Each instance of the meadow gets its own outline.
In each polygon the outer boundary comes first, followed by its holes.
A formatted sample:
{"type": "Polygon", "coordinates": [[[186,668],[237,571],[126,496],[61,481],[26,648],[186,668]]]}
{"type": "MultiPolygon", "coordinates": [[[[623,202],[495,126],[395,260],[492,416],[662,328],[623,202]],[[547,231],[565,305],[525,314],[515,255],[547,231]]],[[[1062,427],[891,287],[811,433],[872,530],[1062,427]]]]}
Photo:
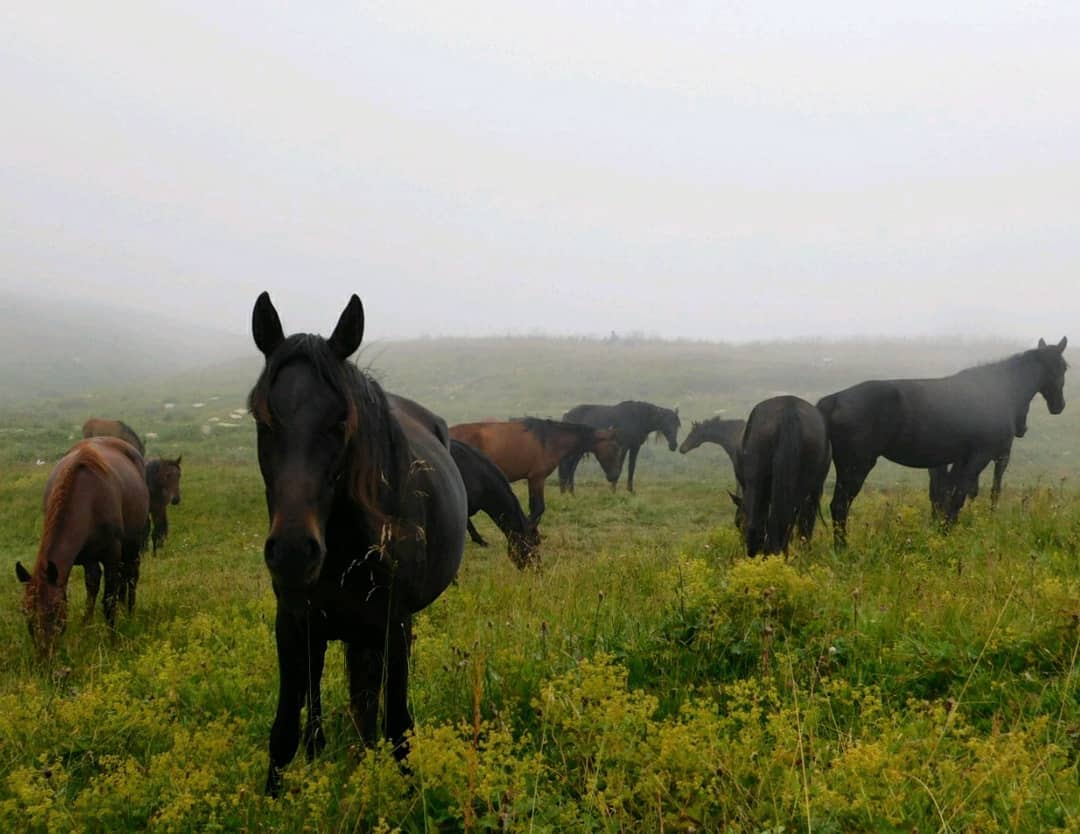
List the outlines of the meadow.
{"type": "MultiPolygon", "coordinates": [[[[680,456],[652,443],[643,450],[636,495],[606,490],[595,463],[583,464],[577,496],[564,496],[549,482],[541,569],[520,572],[509,562],[494,524],[476,520],[492,547],[468,545],[458,583],[417,619],[410,695],[417,724],[407,771],[383,748],[363,749],[349,720],[340,646],[331,646],[324,685],[328,748],[312,763],[297,757],[278,802],[261,796],[276,689],[272,594],[261,554],[267,518],[243,398],[258,366],[240,362],[137,387],[95,390],[8,407],[0,416],[0,553],[7,564],[32,562],[40,530],[40,499],[47,471],[89,412],[120,416],[148,433],[150,453],[184,454],[183,503],[171,512],[172,535],[164,551],[144,560],[138,608],[110,633],[99,612],[89,624],[73,616],[57,657],[45,666],[34,659],[19,608],[20,589],[10,568],[0,606],[5,662],[0,670],[0,830],[7,831],[806,831],[1080,831],[1078,655],[1080,651],[1080,496],[1071,482],[1078,413],[1075,402],[1057,419],[1033,402],[1030,437],[1018,442],[1001,507],[993,514],[981,496],[947,535],[930,521],[923,476],[883,466],[853,508],[849,550],[835,552],[825,529],[790,559],[746,560],[732,523],[730,466],[717,448],[680,456]]],[[[641,397],[680,407],[683,417],[735,416],[775,389],[815,396],[865,377],[874,357],[900,372],[933,372],[955,358],[956,346],[909,345],[906,351],[843,345],[729,347],[686,344],[507,340],[494,360],[482,342],[413,342],[364,355],[389,385],[456,419],[525,413],[558,414],[575,402],[641,397]]],[[[81,575],[69,588],[73,613],[82,610],[81,575]]]]}

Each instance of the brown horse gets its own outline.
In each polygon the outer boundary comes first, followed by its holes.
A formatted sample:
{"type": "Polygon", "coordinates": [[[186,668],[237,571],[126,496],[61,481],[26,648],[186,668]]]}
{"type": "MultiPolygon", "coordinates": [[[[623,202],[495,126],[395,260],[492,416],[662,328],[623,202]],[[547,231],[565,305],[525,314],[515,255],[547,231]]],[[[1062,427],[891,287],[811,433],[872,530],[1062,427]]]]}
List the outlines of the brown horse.
{"type": "Polygon", "coordinates": [[[141,455],[145,456],[145,447],[142,441],[132,428],[122,421],[92,417],[83,424],[82,433],[84,438],[101,437],[115,437],[125,441],[135,447],[141,455]]]}
{"type": "Polygon", "coordinates": [[[538,519],[544,510],[544,481],[566,456],[594,453],[609,479],[619,471],[620,451],[613,429],[597,429],[582,424],[534,418],[524,418],[517,421],[465,423],[450,427],[450,437],[482,451],[501,469],[509,481],[527,480],[529,485],[529,508],[532,519],[538,519]]]}
{"type": "Polygon", "coordinates": [[[24,608],[32,638],[40,655],[51,655],[67,621],[67,584],[74,565],[83,565],[87,595],[85,618],[91,618],[104,567],[105,586],[104,609],[107,623],[114,627],[117,601],[126,599],[129,611],[134,607],[140,553],[145,545],[149,501],[142,458],[129,443],[113,438],[103,437],[80,441],[59,461],[47,481],[44,503],[45,517],[42,537],[32,574],[17,562],[15,570],[20,581],[26,584],[24,608]]]}
{"type": "Polygon", "coordinates": [[[149,511],[152,524],[152,551],[155,555],[159,547],[163,545],[169,530],[166,510],[168,505],[178,505],[181,501],[180,484],[182,455],[173,460],[155,457],[146,462],[146,481],[149,493],[149,511]]]}

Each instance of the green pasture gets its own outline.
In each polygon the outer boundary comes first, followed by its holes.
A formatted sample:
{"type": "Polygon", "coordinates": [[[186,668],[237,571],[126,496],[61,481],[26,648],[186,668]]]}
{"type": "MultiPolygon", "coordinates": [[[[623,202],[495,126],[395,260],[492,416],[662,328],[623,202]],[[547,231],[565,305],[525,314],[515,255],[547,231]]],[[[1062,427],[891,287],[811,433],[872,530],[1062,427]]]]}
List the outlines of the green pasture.
{"type": "MultiPolygon", "coordinates": [[[[467,546],[459,581],[417,619],[410,694],[417,726],[407,771],[383,748],[363,749],[349,720],[340,646],[332,647],[323,686],[329,747],[314,763],[296,759],[278,802],[261,796],[276,689],[272,595],[261,555],[266,518],[244,398],[258,365],[240,362],[167,380],[0,405],[0,559],[9,577],[0,584],[0,831],[263,831],[780,832],[1080,831],[1080,680],[1080,495],[1071,481],[1078,440],[1076,403],[1054,419],[1036,399],[1029,437],[1018,442],[1002,505],[993,515],[981,496],[948,535],[932,525],[921,476],[884,466],[852,509],[850,549],[836,553],[824,528],[790,559],[746,560],[732,524],[730,468],[717,448],[680,456],[651,443],[642,455],[636,496],[607,490],[594,463],[584,463],[577,496],[564,496],[549,482],[541,569],[518,572],[492,523],[477,519],[492,547],[467,546]],[[151,437],[149,453],[184,454],[183,503],[171,512],[171,537],[163,553],[144,559],[137,610],[110,633],[100,614],[83,624],[81,571],[70,588],[72,617],[57,657],[46,666],[33,660],[13,565],[35,558],[44,478],[90,414],[121,417],[151,437]]],[[[660,344],[553,343],[507,340],[497,362],[476,343],[410,343],[364,354],[388,385],[458,419],[528,413],[557,415],[574,403],[639,397],[679,406],[684,418],[741,413],[759,397],[784,388],[812,397],[862,378],[871,359],[853,347],[817,346],[831,362],[812,364],[805,347],[777,346],[756,367],[747,348],[660,344]]],[[[941,367],[943,351],[933,358],[883,358],[890,368],[941,367]]]]}

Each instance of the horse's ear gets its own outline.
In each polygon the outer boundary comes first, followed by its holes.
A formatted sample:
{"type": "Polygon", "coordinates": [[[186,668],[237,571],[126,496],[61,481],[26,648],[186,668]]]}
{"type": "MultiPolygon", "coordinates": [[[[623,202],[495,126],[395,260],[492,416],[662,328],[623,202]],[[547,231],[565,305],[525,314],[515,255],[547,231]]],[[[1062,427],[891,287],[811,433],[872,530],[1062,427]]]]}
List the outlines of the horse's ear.
{"type": "Polygon", "coordinates": [[[1040,338],[1037,345],[1038,349],[1044,349],[1048,346],[1044,339],[1040,337],[1040,338]]]}
{"type": "Polygon", "coordinates": [[[729,491],[729,496],[735,506],[741,508],[742,504],[742,498],[736,494],[729,491]]]}
{"type": "Polygon", "coordinates": [[[1063,353],[1063,352],[1067,345],[1067,337],[1062,336],[1062,338],[1056,347],[1059,353],[1063,353]]]}
{"type": "Polygon", "coordinates": [[[364,328],[364,312],[362,304],[358,296],[353,294],[340,317],[333,333],[328,341],[331,349],[338,358],[345,360],[359,348],[362,340],[364,328]]]}
{"type": "Polygon", "coordinates": [[[256,345],[265,357],[269,358],[284,340],[284,334],[279,316],[270,299],[268,292],[264,291],[258,297],[253,310],[252,321],[252,333],[256,345]]]}
{"type": "Polygon", "coordinates": [[[16,562],[16,566],[15,566],[17,578],[20,583],[27,583],[31,580],[31,575],[20,562],[16,562]]]}
{"type": "Polygon", "coordinates": [[[179,468],[181,464],[182,456],[182,454],[175,459],[175,465],[179,468]]]}
{"type": "Polygon", "coordinates": [[[46,572],[46,577],[49,583],[54,586],[58,584],[58,569],[54,561],[49,560],[47,563],[46,572]]]}

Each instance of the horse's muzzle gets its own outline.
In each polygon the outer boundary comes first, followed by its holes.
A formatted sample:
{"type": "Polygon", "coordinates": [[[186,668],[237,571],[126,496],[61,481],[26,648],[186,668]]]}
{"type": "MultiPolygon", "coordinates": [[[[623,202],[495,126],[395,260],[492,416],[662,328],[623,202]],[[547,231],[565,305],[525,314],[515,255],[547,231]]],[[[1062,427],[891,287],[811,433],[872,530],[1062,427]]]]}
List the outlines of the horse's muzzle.
{"type": "Polygon", "coordinates": [[[178,495],[174,497],[173,498],[170,503],[175,506],[175,505],[179,505],[181,502],[181,497],[178,495]]]}
{"type": "Polygon", "coordinates": [[[299,589],[310,587],[317,582],[320,574],[324,556],[323,548],[315,538],[306,536],[272,537],[267,539],[264,549],[264,559],[275,583],[284,588],[299,589]]]}

